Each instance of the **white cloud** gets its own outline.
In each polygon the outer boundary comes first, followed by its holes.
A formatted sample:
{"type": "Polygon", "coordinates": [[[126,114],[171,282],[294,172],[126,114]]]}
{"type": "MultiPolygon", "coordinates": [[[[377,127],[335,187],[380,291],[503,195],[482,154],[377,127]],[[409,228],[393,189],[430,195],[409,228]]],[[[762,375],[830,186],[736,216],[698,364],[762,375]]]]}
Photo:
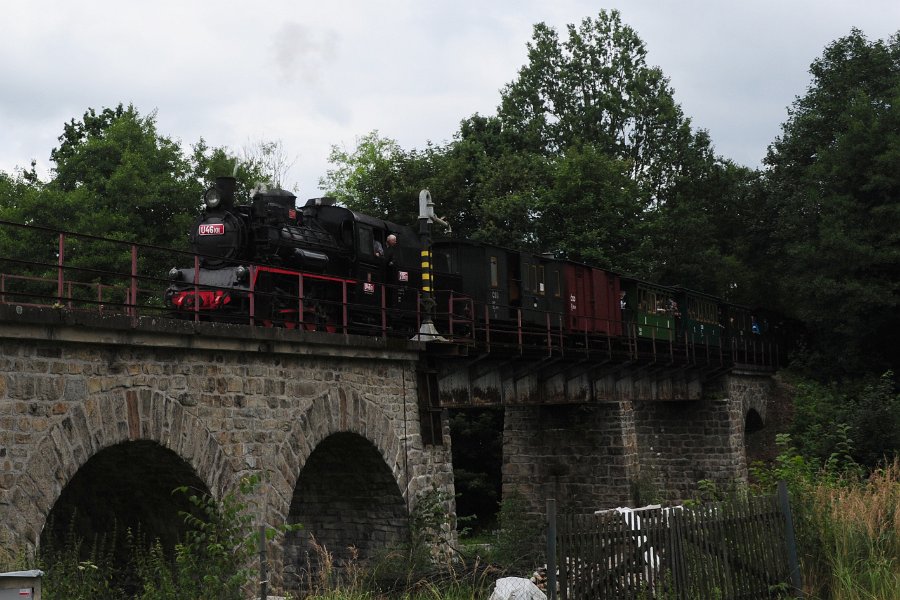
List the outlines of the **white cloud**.
{"type": "MultiPolygon", "coordinates": [[[[49,169],[49,155],[65,121],[80,118],[86,109],[132,102],[144,115],[156,109],[160,132],[181,140],[186,147],[203,137],[210,143],[239,149],[257,139],[281,140],[287,154],[299,158],[291,174],[305,195],[316,195],[317,179],[326,172],[329,147],[335,144],[352,145],[356,138],[374,129],[408,148],[449,140],[464,117],[495,112],[501,89],[524,63],[533,24],[542,21],[558,29],[596,15],[601,6],[588,0],[527,0],[424,2],[411,0],[306,2],[293,0],[264,0],[260,2],[162,0],[155,2],[36,0],[0,4],[0,170],[8,172],[37,158],[44,173],[49,169]]],[[[900,2],[876,0],[852,4],[837,0],[757,0],[738,3],[713,0],[613,0],[603,8],[620,8],[624,22],[635,28],[649,50],[649,63],[659,65],[670,79],[678,100],[695,125],[708,129],[719,153],[751,166],[757,165],[786,117],[786,107],[807,88],[809,65],[829,43],[858,27],[872,39],[886,38],[900,28],[900,2]]]]}

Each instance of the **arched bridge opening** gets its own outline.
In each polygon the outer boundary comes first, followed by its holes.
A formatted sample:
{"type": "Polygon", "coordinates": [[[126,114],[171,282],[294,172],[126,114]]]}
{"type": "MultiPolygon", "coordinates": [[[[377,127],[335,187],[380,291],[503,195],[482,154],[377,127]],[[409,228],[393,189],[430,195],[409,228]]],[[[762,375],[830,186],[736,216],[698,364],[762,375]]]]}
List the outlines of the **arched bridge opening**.
{"type": "Polygon", "coordinates": [[[41,534],[40,546],[43,552],[71,549],[75,540],[80,540],[81,559],[88,559],[93,550],[100,548],[113,557],[117,568],[125,568],[133,556],[126,539],[128,530],[136,543],[146,545],[158,539],[162,548],[171,550],[182,539],[185,528],[181,512],[191,510],[188,494],[208,494],[206,487],[186,462],[173,452],[152,441],[128,441],[105,448],[89,459],[75,474],[63,489],[51,510],[41,534]],[[189,493],[173,492],[181,486],[188,486],[189,493]]]}
{"type": "Polygon", "coordinates": [[[365,561],[409,539],[409,510],[394,475],[375,446],[357,434],[342,432],[326,437],[311,454],[298,478],[291,503],[288,521],[303,525],[302,530],[288,535],[285,541],[285,582],[288,588],[304,587],[309,577],[314,581],[322,566],[321,559],[326,551],[336,567],[341,568],[356,560],[365,561]]]}
{"type": "Polygon", "coordinates": [[[746,451],[747,463],[749,465],[758,460],[764,460],[770,458],[772,450],[768,445],[767,433],[764,429],[764,422],[762,417],[758,411],[751,407],[747,412],[744,422],[744,442],[746,451]]]}

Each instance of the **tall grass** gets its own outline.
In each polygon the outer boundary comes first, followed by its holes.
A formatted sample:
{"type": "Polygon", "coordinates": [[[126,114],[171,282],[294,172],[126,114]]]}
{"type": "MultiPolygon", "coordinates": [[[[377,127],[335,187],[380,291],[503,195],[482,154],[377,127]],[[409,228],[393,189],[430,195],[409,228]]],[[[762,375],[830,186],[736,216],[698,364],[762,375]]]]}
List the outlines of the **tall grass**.
{"type": "Polygon", "coordinates": [[[863,479],[856,478],[834,481],[823,480],[810,486],[808,498],[804,501],[813,540],[816,560],[808,565],[808,590],[811,596],[841,600],[867,600],[900,598],[900,458],[895,458],[892,462],[863,479]]]}
{"type": "Polygon", "coordinates": [[[791,448],[789,435],[778,436],[783,450],[772,467],[754,469],[754,477],[764,486],[768,486],[778,479],[786,480],[790,488],[806,598],[816,600],[887,600],[900,599],[900,456],[885,462],[882,467],[867,474],[844,453],[835,453],[821,466],[791,448]]]}

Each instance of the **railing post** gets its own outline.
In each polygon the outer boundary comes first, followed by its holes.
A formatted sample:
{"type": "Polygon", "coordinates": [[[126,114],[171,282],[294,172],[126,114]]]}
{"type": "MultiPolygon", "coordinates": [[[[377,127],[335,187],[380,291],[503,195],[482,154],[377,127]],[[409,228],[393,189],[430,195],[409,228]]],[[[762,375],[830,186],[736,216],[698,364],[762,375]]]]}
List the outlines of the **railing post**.
{"type": "Polygon", "coordinates": [[[485,304],[485,334],[486,350],[489,354],[491,347],[491,338],[489,306],[488,304],[485,304]]]}
{"type": "Polygon", "coordinates": [[[348,304],[347,281],[343,279],[342,284],[342,329],[345,336],[348,332],[348,304]]]}
{"type": "Polygon", "coordinates": [[[298,273],[298,306],[297,329],[300,330],[305,330],[304,293],[304,282],[302,273],[298,273]]]}
{"type": "Polygon", "coordinates": [[[259,581],[259,586],[260,600],[266,600],[268,596],[268,566],[266,540],[266,525],[259,525],[258,546],[260,566],[259,581]]]}
{"type": "Polygon", "coordinates": [[[130,307],[132,317],[138,317],[137,298],[138,291],[137,274],[137,246],[132,243],[131,250],[131,300],[132,306],[130,307]]]}
{"type": "Polygon", "coordinates": [[[381,289],[381,323],[382,335],[385,339],[387,336],[387,315],[386,311],[387,307],[386,302],[387,289],[386,285],[382,282],[381,289]]]}
{"type": "Polygon", "coordinates": [[[452,340],[453,339],[454,333],[454,318],[455,300],[451,289],[449,297],[448,316],[448,334],[452,340]]]}
{"type": "Polygon", "coordinates": [[[556,541],[557,534],[556,511],[556,503],[555,499],[551,498],[547,500],[547,531],[546,548],[547,558],[546,562],[547,566],[547,596],[549,600],[557,600],[557,571],[556,560],[557,556],[556,541]]]}
{"type": "Polygon", "coordinates": [[[517,311],[517,333],[519,353],[522,354],[523,352],[523,341],[522,318],[522,311],[520,307],[517,311]]]}
{"type": "Polygon", "coordinates": [[[65,233],[59,233],[58,250],[58,278],[57,301],[61,306],[64,295],[64,264],[65,242],[65,233]]]}
{"type": "MultiPolygon", "coordinates": [[[[199,290],[199,255],[195,254],[194,257],[194,307],[193,305],[194,312],[194,318],[195,322],[199,322],[200,297],[199,290]]],[[[251,282],[253,273],[251,269],[251,282]]],[[[250,299],[252,306],[252,293],[250,299]]]]}
{"type": "Polygon", "coordinates": [[[548,311],[545,316],[547,331],[547,344],[548,358],[552,357],[553,352],[552,347],[552,330],[550,317],[550,313],[548,311]]]}
{"type": "Polygon", "coordinates": [[[250,265],[249,274],[249,324],[253,327],[255,324],[255,289],[257,274],[257,267],[254,265],[250,265]]]}

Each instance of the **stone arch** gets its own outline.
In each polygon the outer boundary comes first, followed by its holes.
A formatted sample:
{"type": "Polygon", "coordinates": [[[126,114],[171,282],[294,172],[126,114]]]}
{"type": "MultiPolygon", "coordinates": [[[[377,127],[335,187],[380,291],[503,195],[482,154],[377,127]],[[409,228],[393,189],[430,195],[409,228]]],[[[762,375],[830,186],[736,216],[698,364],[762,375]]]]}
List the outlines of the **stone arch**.
{"type": "Polygon", "coordinates": [[[366,561],[408,540],[410,531],[407,506],[391,471],[371,442],[355,433],[339,432],[326,437],[311,454],[299,476],[288,516],[289,522],[301,524],[303,529],[284,538],[284,576],[288,589],[301,588],[321,566],[320,560],[326,550],[332,563],[339,569],[351,565],[356,561],[366,561]]]}
{"type": "MultiPolygon", "coordinates": [[[[328,439],[356,443],[358,447],[368,445],[372,455],[377,455],[397,494],[396,502],[402,507],[404,517],[408,516],[409,504],[409,486],[404,439],[410,439],[409,435],[402,436],[397,430],[398,422],[392,420],[378,404],[353,392],[348,393],[344,388],[335,388],[311,400],[309,408],[296,418],[290,431],[276,452],[269,478],[272,493],[268,498],[267,512],[271,519],[270,524],[288,523],[297,485],[310,458],[328,439]]],[[[288,536],[276,551],[276,562],[282,562],[287,584],[297,585],[302,578],[298,570],[299,555],[307,549],[308,537],[301,531],[299,535],[288,536]]],[[[399,426],[417,423],[416,416],[411,413],[399,426]]]]}
{"type": "Polygon", "coordinates": [[[72,403],[68,414],[48,430],[37,446],[15,486],[12,498],[13,509],[22,516],[16,523],[14,538],[31,550],[38,546],[41,531],[50,512],[65,487],[89,460],[103,450],[124,442],[135,441],[149,441],[175,453],[186,463],[214,496],[220,497],[231,481],[229,466],[224,452],[203,421],[175,401],[149,389],[123,390],[119,393],[85,398],[80,402],[72,403]]]}
{"type": "MultiPolygon", "coordinates": [[[[312,453],[323,440],[336,433],[354,433],[373,445],[391,472],[404,500],[408,504],[409,475],[406,471],[406,448],[403,438],[410,440],[408,433],[402,437],[396,430],[393,422],[375,402],[358,397],[348,398],[343,388],[338,388],[336,400],[331,393],[325,393],[313,400],[309,409],[295,420],[289,434],[276,452],[270,482],[274,491],[269,500],[268,513],[273,519],[273,523],[285,523],[299,474],[312,453]]],[[[415,422],[414,415],[410,415],[406,424],[415,422]]]]}
{"type": "Polygon", "coordinates": [[[752,407],[745,411],[743,427],[743,433],[744,447],[747,466],[751,465],[754,461],[766,459],[771,451],[767,442],[768,437],[765,431],[765,425],[763,417],[756,409],[752,407]]]}

